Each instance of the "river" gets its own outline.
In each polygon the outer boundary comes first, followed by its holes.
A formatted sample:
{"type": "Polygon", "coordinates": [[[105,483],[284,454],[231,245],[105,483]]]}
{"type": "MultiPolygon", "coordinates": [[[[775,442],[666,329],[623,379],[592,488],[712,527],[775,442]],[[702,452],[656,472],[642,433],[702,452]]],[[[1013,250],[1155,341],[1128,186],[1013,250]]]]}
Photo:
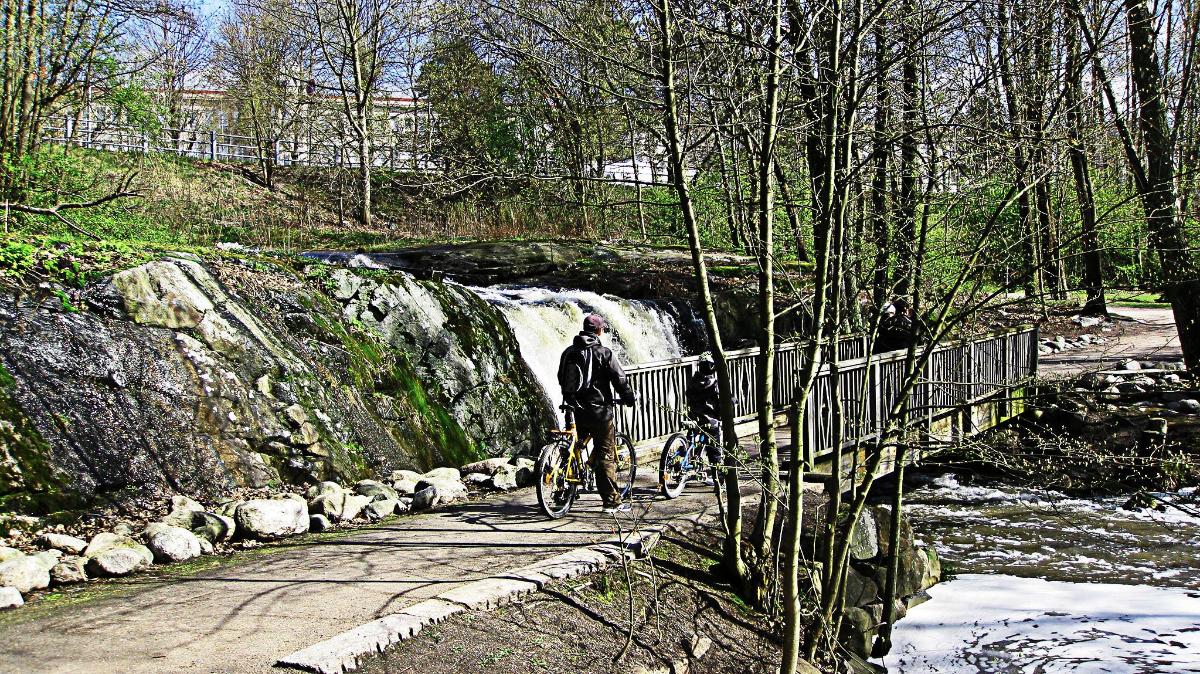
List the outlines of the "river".
{"type": "Polygon", "coordinates": [[[1165,503],[1178,504],[1163,511],[1121,509],[1124,498],[1072,498],[1053,491],[1020,488],[1005,484],[964,485],[951,473],[927,480],[906,498],[916,537],[935,546],[950,577],[930,590],[931,600],[912,608],[896,627],[892,652],[880,661],[890,672],[956,674],[1091,672],[1129,673],[1200,672],[1200,496],[1194,488],[1158,496],[1165,503]]]}

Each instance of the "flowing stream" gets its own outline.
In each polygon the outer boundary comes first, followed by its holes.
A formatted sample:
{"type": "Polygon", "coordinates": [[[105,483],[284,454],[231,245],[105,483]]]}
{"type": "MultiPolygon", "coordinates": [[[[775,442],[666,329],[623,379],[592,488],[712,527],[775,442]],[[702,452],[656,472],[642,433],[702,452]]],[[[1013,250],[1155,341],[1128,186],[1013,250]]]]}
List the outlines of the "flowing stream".
{"type": "MultiPolygon", "coordinates": [[[[690,330],[692,326],[681,326],[675,316],[680,314],[657,302],[631,300],[579,290],[554,290],[537,287],[514,287],[498,286],[470,289],[502,312],[516,336],[522,355],[556,408],[562,402],[557,380],[558,359],[563,350],[580,330],[584,317],[589,313],[600,313],[610,325],[610,332],[603,340],[611,348],[625,366],[685,356],[686,347],[681,330],[690,330]]],[[[690,310],[683,308],[685,317],[690,310]]]]}
{"type": "Polygon", "coordinates": [[[953,577],[929,590],[933,599],[915,607],[896,626],[892,652],[880,661],[891,672],[953,674],[1091,672],[1135,673],[1200,672],[1200,505],[1194,488],[1158,497],[1180,508],[1122,510],[1123,498],[1074,499],[1056,492],[999,485],[965,486],[949,473],[928,482],[906,497],[916,537],[935,546],[953,577]]]}

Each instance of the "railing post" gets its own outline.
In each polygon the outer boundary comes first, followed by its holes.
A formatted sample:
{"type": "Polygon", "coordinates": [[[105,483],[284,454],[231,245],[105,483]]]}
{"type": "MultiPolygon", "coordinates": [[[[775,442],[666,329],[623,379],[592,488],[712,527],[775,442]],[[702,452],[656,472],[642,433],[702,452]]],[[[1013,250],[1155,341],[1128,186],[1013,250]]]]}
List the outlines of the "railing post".
{"type": "Polygon", "coordinates": [[[209,131],[209,160],[215,162],[217,158],[217,133],[215,129],[209,131]]]}

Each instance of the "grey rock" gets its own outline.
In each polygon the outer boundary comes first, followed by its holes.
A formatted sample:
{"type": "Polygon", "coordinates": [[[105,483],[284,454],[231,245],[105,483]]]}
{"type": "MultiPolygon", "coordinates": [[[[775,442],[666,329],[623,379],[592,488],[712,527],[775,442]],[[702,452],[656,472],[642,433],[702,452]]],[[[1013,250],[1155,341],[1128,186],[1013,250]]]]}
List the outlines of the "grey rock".
{"type": "Polygon", "coordinates": [[[190,530],[162,523],[153,523],[147,527],[145,538],[147,546],[152,552],[156,563],[173,563],[187,561],[199,556],[202,552],[199,539],[190,530]]]}
{"type": "Polygon", "coordinates": [[[239,533],[242,537],[260,540],[274,540],[308,532],[309,526],[309,513],[305,502],[292,499],[257,499],[246,502],[237,508],[235,519],[239,533]]]}
{"type": "Polygon", "coordinates": [[[926,556],[926,562],[921,582],[921,591],[926,590],[941,581],[942,572],[941,563],[936,551],[933,547],[926,547],[919,550],[926,556]]]}
{"type": "Polygon", "coordinates": [[[878,528],[876,524],[874,511],[864,508],[856,523],[850,544],[849,551],[852,559],[861,561],[875,558],[879,553],[878,528]]]}
{"type": "Polygon", "coordinates": [[[417,485],[421,478],[419,477],[416,479],[403,479],[393,481],[393,487],[400,495],[412,495],[416,490],[417,485]]]}
{"type": "Polygon", "coordinates": [[[509,491],[518,487],[518,468],[515,466],[508,465],[497,471],[491,478],[491,487],[499,491],[509,491]]]}
{"type": "Polygon", "coordinates": [[[532,460],[525,458],[518,458],[515,464],[517,467],[517,481],[519,487],[527,487],[536,484],[536,463],[532,460]]]}
{"type": "Polygon", "coordinates": [[[713,644],[712,640],[705,636],[697,634],[686,642],[686,648],[688,653],[692,658],[699,659],[703,658],[709,651],[713,644]]]}
{"type": "Polygon", "coordinates": [[[83,557],[73,556],[64,556],[52,569],[50,573],[52,585],[65,585],[86,582],[88,578],[85,568],[87,560],[83,557]]]}
{"type": "Polygon", "coordinates": [[[878,601],[880,589],[876,582],[852,567],[848,570],[846,578],[845,596],[846,606],[863,606],[878,601]]]}
{"type": "Polygon", "coordinates": [[[468,473],[463,478],[463,482],[470,489],[479,489],[492,488],[492,476],[484,473],[468,473]]]}
{"type": "Polygon", "coordinates": [[[80,538],[58,533],[44,533],[39,538],[39,543],[45,547],[76,555],[80,555],[87,546],[87,542],[80,538]]]}
{"type": "Polygon", "coordinates": [[[430,485],[414,493],[410,507],[412,511],[417,512],[430,509],[434,507],[438,504],[438,489],[434,486],[430,485]]]}
{"type": "Polygon", "coordinates": [[[42,560],[32,555],[15,558],[0,564],[0,586],[6,586],[14,588],[23,594],[35,589],[42,589],[48,587],[50,583],[50,570],[42,560]]]}
{"type": "Polygon", "coordinates": [[[345,491],[338,483],[329,481],[323,481],[311,487],[307,490],[306,495],[309,500],[315,499],[321,496],[338,495],[345,491]]]}
{"type": "Polygon", "coordinates": [[[1178,401],[1176,411],[1187,414],[1200,414],[1200,400],[1192,399],[1186,399],[1178,401]]]}
{"type": "Polygon", "coordinates": [[[232,517],[209,512],[193,513],[190,531],[202,541],[206,541],[213,544],[231,541],[236,533],[236,523],[232,517]]]}
{"type": "Polygon", "coordinates": [[[843,633],[842,642],[853,653],[861,657],[866,658],[870,656],[871,647],[878,630],[879,620],[869,608],[853,607],[845,610],[843,617],[843,633]]]}
{"type": "Polygon", "coordinates": [[[371,522],[376,522],[394,514],[399,501],[394,499],[374,500],[364,508],[363,513],[367,520],[371,522]]]}
{"type": "Polygon", "coordinates": [[[506,457],[497,457],[484,460],[465,465],[460,468],[460,475],[465,476],[472,473],[481,473],[490,476],[494,474],[505,466],[511,465],[506,457]]]}
{"type": "Polygon", "coordinates": [[[460,480],[461,475],[458,469],[447,467],[440,467],[431,470],[425,473],[422,478],[432,481],[437,480],[452,480],[456,481],[460,480]]]}
{"type": "Polygon", "coordinates": [[[1120,365],[1119,368],[1120,369],[1131,372],[1138,371],[1142,369],[1141,365],[1138,361],[1134,360],[1127,360],[1120,365]]]}
{"type": "Polygon", "coordinates": [[[424,479],[416,485],[417,493],[429,487],[434,487],[437,492],[437,504],[444,504],[467,497],[468,493],[465,486],[456,475],[453,479],[429,478],[424,479]]]}
{"type": "Polygon", "coordinates": [[[392,472],[391,479],[393,483],[399,481],[409,481],[416,482],[423,478],[421,474],[411,470],[397,470],[392,472]]]}
{"type": "Polygon", "coordinates": [[[1177,374],[1172,373],[1164,375],[1161,379],[1162,383],[1168,385],[1177,385],[1182,383],[1182,378],[1177,374]]]}
{"type": "Polygon", "coordinates": [[[86,571],[89,576],[114,577],[125,576],[149,567],[153,556],[149,550],[144,548],[144,553],[134,548],[128,547],[114,547],[105,550],[94,556],[89,558],[86,564],[86,571]]]}
{"type": "Polygon", "coordinates": [[[1130,394],[1144,393],[1145,389],[1141,386],[1133,382],[1124,382],[1116,386],[1117,391],[1121,393],[1130,394]]]}
{"type": "MultiPolygon", "coordinates": [[[[111,532],[102,532],[95,535],[91,540],[83,552],[84,557],[93,557],[106,550],[117,547],[138,548],[143,546],[128,535],[111,532]]],[[[152,562],[152,554],[148,557],[152,562]]]]}
{"type": "Polygon", "coordinates": [[[214,308],[211,301],[176,264],[166,261],[156,261],[116,273],[112,279],[113,286],[118,290],[123,300],[125,311],[135,323],[156,327],[175,328],[193,328],[199,325],[205,314],[214,308]]]}
{"type": "Polygon", "coordinates": [[[0,546],[0,563],[2,563],[25,555],[25,553],[18,549],[5,546],[0,546]]]}
{"type": "Polygon", "coordinates": [[[15,608],[23,606],[24,602],[21,594],[16,588],[4,586],[0,588],[0,610],[15,608]]]}
{"type": "Polygon", "coordinates": [[[200,546],[201,553],[205,555],[210,555],[215,554],[215,547],[213,543],[204,538],[197,536],[197,539],[200,546]]]}
{"type": "Polygon", "coordinates": [[[330,530],[333,526],[329,518],[322,514],[312,514],[310,518],[309,528],[310,532],[321,532],[330,530]]]}
{"type": "Polygon", "coordinates": [[[357,493],[375,500],[396,500],[399,495],[395,489],[375,480],[361,480],[355,484],[354,488],[357,493]]]}
{"type": "Polygon", "coordinates": [[[402,515],[410,512],[412,499],[402,497],[402,498],[396,501],[394,513],[397,515],[402,515]]]}

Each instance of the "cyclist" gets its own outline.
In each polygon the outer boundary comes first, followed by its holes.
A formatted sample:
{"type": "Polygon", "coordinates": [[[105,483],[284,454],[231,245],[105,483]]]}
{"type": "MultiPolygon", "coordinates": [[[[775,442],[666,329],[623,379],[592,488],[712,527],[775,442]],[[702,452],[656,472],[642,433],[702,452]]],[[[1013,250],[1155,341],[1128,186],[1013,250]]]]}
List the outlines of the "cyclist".
{"type": "MultiPolygon", "coordinates": [[[[689,418],[697,423],[708,435],[707,452],[709,463],[714,469],[722,464],[723,454],[721,443],[720,400],[715,364],[712,355],[706,352],[700,356],[697,368],[690,378],[685,393],[689,418]]],[[[711,479],[707,473],[703,478],[707,482],[711,479]]]]}
{"type": "Polygon", "coordinates": [[[616,433],[613,408],[614,392],[619,396],[616,400],[622,405],[633,406],[636,397],[618,360],[611,350],[601,343],[600,338],[608,329],[606,321],[599,314],[590,314],[584,318],[582,330],[561,355],[558,376],[564,403],[575,411],[576,426],[580,436],[590,435],[593,440],[593,448],[590,458],[606,513],[625,512],[630,510],[629,504],[622,501],[617,484],[616,471],[616,433]]]}

